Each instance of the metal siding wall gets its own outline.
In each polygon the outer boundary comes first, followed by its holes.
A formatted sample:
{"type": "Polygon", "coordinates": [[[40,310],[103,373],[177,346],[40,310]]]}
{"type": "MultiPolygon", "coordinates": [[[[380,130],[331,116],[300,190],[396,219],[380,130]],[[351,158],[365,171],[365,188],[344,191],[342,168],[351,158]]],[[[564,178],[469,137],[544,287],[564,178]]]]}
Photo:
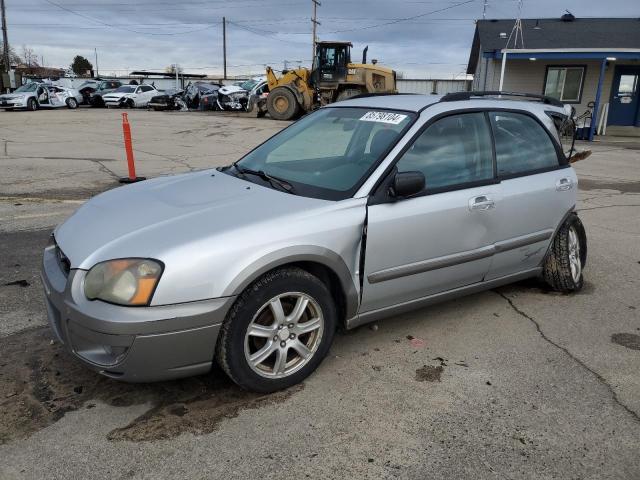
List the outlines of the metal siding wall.
{"type": "Polygon", "coordinates": [[[466,91],[470,89],[472,82],[471,80],[446,80],[424,79],[397,79],[396,83],[399,93],[431,94],[434,93],[434,82],[436,82],[436,92],[438,95],[442,95],[453,92],[466,91]]]}

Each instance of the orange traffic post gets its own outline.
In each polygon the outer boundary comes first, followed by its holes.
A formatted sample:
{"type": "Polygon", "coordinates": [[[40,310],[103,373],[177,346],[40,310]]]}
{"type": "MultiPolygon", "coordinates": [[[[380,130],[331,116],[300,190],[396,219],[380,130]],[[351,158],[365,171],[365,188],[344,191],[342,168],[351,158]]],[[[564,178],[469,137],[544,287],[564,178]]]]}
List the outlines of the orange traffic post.
{"type": "Polygon", "coordinates": [[[132,145],[131,135],[131,131],[127,113],[122,113],[122,122],[124,141],[127,160],[128,168],[128,177],[123,177],[119,179],[120,183],[133,183],[147,179],[144,177],[140,177],[136,176],[135,167],[135,162],[132,145]]]}

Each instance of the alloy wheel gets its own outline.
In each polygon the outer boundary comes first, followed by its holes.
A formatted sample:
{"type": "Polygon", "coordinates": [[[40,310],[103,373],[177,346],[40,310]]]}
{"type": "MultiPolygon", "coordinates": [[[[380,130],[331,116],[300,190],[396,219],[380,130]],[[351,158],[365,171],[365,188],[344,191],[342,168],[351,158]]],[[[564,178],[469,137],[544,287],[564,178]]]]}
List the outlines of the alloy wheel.
{"type": "Polygon", "coordinates": [[[568,240],[569,260],[572,278],[575,283],[579,282],[581,274],[582,266],[580,255],[580,242],[579,237],[574,227],[570,227],[568,234],[568,240]]]}
{"type": "Polygon", "coordinates": [[[267,302],[258,310],[247,328],[244,345],[245,358],[249,366],[253,371],[266,378],[282,378],[297,372],[312,359],[320,344],[324,328],[324,319],[319,304],[309,295],[298,292],[289,292],[278,295],[267,302]]]}

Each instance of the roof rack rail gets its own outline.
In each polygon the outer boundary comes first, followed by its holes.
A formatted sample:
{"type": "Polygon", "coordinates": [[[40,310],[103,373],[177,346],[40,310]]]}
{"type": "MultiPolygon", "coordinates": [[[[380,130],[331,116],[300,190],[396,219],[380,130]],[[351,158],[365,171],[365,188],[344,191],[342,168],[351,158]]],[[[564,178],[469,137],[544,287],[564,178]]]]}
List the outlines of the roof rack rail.
{"type": "Polygon", "coordinates": [[[560,107],[564,107],[564,104],[560,101],[554,98],[548,96],[528,93],[497,91],[466,91],[462,92],[455,92],[444,95],[440,101],[443,102],[468,100],[474,97],[501,96],[516,97],[520,97],[539,100],[546,104],[560,107]]]}

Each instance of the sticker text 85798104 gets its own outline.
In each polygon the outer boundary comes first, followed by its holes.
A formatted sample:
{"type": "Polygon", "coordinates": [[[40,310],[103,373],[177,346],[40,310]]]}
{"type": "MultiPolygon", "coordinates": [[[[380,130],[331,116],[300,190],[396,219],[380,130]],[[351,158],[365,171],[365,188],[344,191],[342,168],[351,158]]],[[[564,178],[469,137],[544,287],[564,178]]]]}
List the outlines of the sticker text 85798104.
{"type": "Polygon", "coordinates": [[[379,122],[397,125],[403,121],[407,116],[407,115],[390,112],[376,111],[369,111],[359,119],[362,121],[379,122]]]}

